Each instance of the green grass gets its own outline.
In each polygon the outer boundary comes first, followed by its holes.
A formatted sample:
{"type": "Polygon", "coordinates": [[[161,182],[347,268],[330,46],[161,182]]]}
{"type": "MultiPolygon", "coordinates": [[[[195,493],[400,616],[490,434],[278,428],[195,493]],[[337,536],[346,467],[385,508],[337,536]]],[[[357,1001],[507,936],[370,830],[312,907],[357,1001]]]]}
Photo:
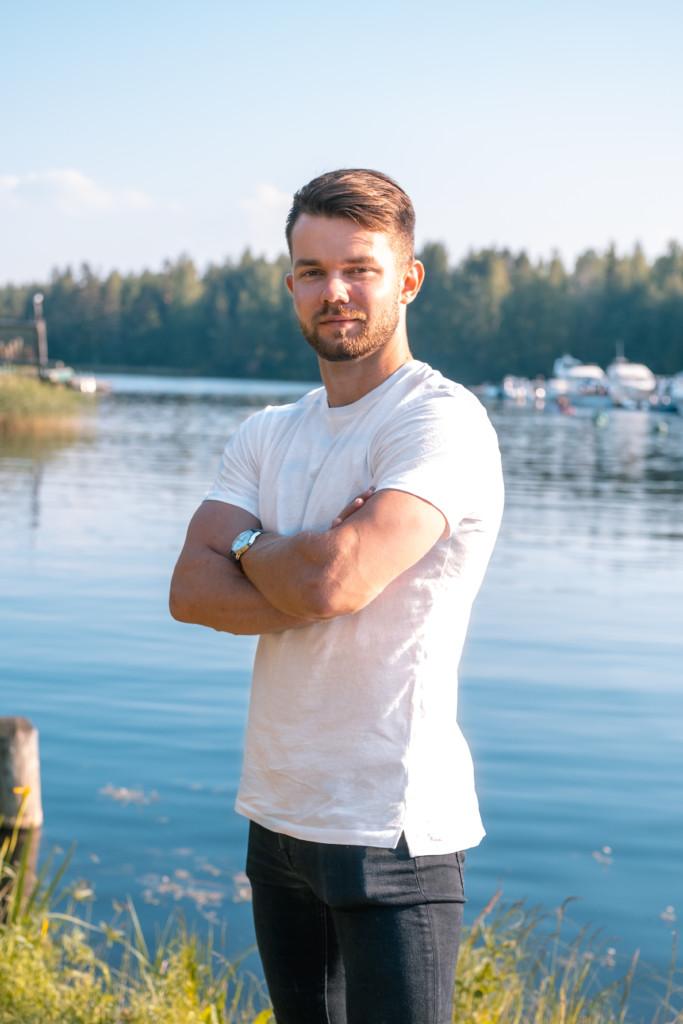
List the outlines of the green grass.
{"type": "Polygon", "coordinates": [[[51,384],[37,379],[3,371],[0,375],[0,433],[11,434],[38,434],[68,432],[77,428],[83,413],[88,407],[88,400],[81,394],[64,386],[51,384]]]}
{"type": "MultiPolygon", "coordinates": [[[[0,847],[0,1024],[273,1024],[263,987],[215,949],[211,939],[201,940],[187,929],[181,917],[171,921],[151,951],[146,944],[134,907],[129,903],[111,923],[91,922],[93,891],[80,882],[61,888],[69,857],[54,871],[50,857],[36,879],[29,879],[29,841],[21,851],[16,829],[0,847]]],[[[458,969],[453,1020],[459,1024],[631,1024],[628,1003],[635,962],[619,980],[605,986],[598,976],[603,953],[596,939],[583,930],[567,943],[565,906],[557,913],[553,929],[544,915],[516,906],[498,910],[495,899],[465,935],[458,969]]],[[[650,1024],[683,1024],[683,1014],[673,1009],[673,1000],[681,997],[680,989],[675,990],[673,968],[668,986],[662,988],[650,1024]]]]}
{"type": "MultiPolygon", "coordinates": [[[[93,891],[79,881],[62,888],[70,854],[55,871],[51,855],[37,876],[31,879],[30,864],[31,841],[16,828],[0,844],[0,1024],[221,1024],[266,1024],[272,1017],[261,983],[244,973],[215,949],[210,938],[204,941],[187,930],[181,918],[169,924],[150,952],[133,906],[130,902],[114,921],[94,923],[91,919],[93,891]]],[[[28,794],[23,790],[22,811],[28,794]]]]}
{"type": "MultiPolygon", "coordinates": [[[[477,921],[466,933],[459,960],[455,999],[454,1021],[470,1024],[629,1024],[643,1021],[641,1013],[631,1015],[629,1006],[638,954],[612,983],[603,979],[616,968],[615,951],[601,942],[598,933],[591,933],[588,927],[575,929],[565,915],[569,900],[552,915],[526,909],[520,904],[494,910],[499,892],[477,921]]],[[[669,980],[650,977],[647,994],[648,1003],[657,1007],[647,1019],[647,1024],[683,1024],[683,1012],[674,1010],[674,1000],[681,1004],[681,987],[675,985],[675,944],[669,980]]]]}

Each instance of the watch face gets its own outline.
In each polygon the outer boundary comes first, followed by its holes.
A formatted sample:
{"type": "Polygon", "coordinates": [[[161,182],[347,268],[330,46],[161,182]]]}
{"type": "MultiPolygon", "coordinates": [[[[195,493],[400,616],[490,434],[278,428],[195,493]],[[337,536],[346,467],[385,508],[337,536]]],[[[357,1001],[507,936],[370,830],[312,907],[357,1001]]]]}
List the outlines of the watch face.
{"type": "Polygon", "coordinates": [[[231,550],[234,552],[238,551],[248,543],[253,532],[252,530],[244,530],[234,540],[231,550]]]}
{"type": "Polygon", "coordinates": [[[239,534],[235,539],[230,549],[232,557],[238,562],[241,557],[249,548],[257,537],[262,531],[258,530],[248,529],[239,534]]]}

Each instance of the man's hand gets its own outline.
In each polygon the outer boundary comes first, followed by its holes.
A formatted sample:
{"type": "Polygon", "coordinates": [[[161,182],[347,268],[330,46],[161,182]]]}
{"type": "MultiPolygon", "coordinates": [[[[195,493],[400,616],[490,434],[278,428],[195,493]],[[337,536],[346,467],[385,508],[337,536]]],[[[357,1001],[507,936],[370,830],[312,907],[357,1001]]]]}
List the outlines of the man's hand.
{"type": "Polygon", "coordinates": [[[339,526],[355,512],[359,510],[369,499],[375,492],[375,487],[370,487],[346,506],[333,521],[331,525],[331,530],[339,526]]]}

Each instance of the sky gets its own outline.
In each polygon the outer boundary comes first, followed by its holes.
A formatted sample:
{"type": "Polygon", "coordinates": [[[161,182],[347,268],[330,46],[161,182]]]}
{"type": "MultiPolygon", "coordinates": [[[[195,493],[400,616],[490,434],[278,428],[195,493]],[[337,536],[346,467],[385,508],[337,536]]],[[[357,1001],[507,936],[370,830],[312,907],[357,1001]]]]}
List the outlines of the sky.
{"type": "Polygon", "coordinates": [[[417,243],[443,241],[454,264],[474,248],[505,247],[547,260],[556,252],[569,264],[585,249],[629,251],[639,242],[650,260],[664,252],[671,238],[683,242],[683,4],[678,0],[556,0],[450,0],[379,0],[362,4],[213,0],[119,0],[113,5],[71,0],[8,3],[0,6],[0,284],[48,281],[52,270],[89,264],[95,272],[154,270],[186,253],[200,268],[240,257],[245,248],[271,258],[284,250],[283,223],[293,191],[322,171],[345,166],[375,167],[395,177],[411,196],[417,212],[417,243]]]}

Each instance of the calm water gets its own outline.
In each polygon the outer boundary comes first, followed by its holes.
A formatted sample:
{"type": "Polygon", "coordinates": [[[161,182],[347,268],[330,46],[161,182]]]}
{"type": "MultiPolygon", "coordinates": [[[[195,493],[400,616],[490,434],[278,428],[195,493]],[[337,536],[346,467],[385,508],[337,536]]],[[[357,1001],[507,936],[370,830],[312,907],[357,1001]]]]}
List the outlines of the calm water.
{"type": "MultiPolygon", "coordinates": [[[[148,928],[179,904],[187,914],[227,924],[229,949],[243,950],[253,939],[242,873],[246,824],[233,812],[254,642],[173,623],[166,610],[168,582],[189,518],[211,481],[225,439],[244,416],[264,403],[297,398],[304,386],[114,377],[112,394],[102,398],[90,428],[71,442],[0,441],[0,714],[27,714],[40,730],[45,816],[41,852],[78,842],[71,873],[96,883],[95,919],[110,919],[112,902],[132,896],[148,928]]],[[[501,538],[475,610],[461,673],[461,721],[473,749],[488,838],[467,857],[470,921],[502,883],[503,899],[551,909],[572,896],[571,919],[592,923],[624,959],[640,948],[642,959],[664,970],[683,909],[681,854],[683,847],[683,643],[681,627],[683,576],[683,416],[617,411],[600,427],[588,416],[562,417],[514,407],[490,408],[504,455],[508,498],[501,538]]]]}

